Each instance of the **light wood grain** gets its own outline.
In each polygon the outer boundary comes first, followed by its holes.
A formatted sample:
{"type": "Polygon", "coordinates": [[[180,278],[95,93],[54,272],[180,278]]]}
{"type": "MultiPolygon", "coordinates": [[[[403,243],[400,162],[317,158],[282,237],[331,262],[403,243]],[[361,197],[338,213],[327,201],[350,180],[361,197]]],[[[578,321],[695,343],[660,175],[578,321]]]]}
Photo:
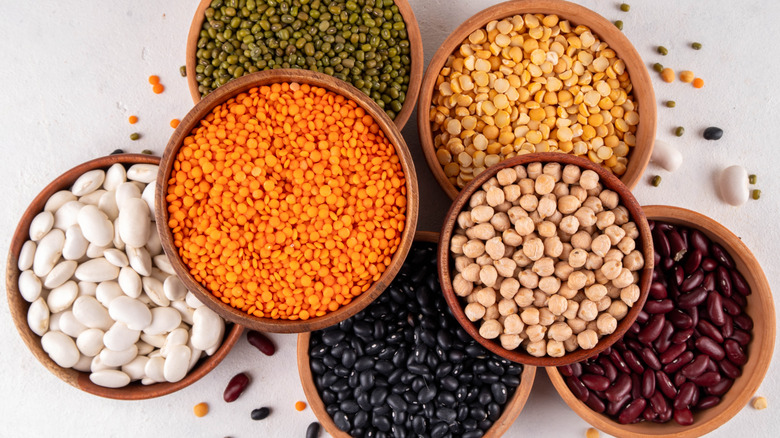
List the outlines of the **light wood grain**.
{"type": "Polygon", "coordinates": [[[602,167],[580,157],[557,153],[536,153],[519,156],[502,162],[490,168],[478,176],[463,189],[455,200],[447,213],[440,237],[438,255],[440,281],[447,302],[455,317],[464,329],[482,345],[491,351],[507,359],[520,363],[537,366],[559,366],[580,361],[598,354],[621,338],[636,319],[648,295],[653,269],[653,251],[651,233],[643,211],[627,187],[615,176],[602,167]],[[478,332],[478,327],[466,317],[460,299],[455,295],[452,285],[451,273],[453,261],[450,256],[449,243],[453,234],[458,214],[464,209],[473,193],[481,188],[481,185],[494,176],[502,169],[519,165],[526,165],[532,162],[557,162],[563,165],[571,164],[598,172],[603,188],[615,191],[619,196],[621,204],[628,209],[631,220],[635,222],[640,233],[637,248],[641,250],[645,260],[645,265],[641,272],[639,283],[640,291],[639,299],[619,323],[615,332],[600,339],[595,348],[589,350],[579,349],[558,358],[532,356],[520,348],[513,350],[504,349],[499,342],[481,337],[478,332]]]}
{"type": "MultiPolygon", "coordinates": [[[[403,17],[410,45],[411,69],[409,73],[409,82],[405,100],[400,111],[393,120],[399,130],[405,126],[415,108],[422,81],[424,58],[422,38],[417,20],[412,9],[407,0],[394,0],[399,12],[403,17]]],[[[196,79],[197,53],[197,45],[200,33],[205,17],[205,10],[211,5],[211,0],[201,0],[192,20],[187,39],[186,50],[186,66],[188,86],[194,103],[196,104],[202,99],[198,87],[198,83],[196,79]]]]}
{"type": "Polygon", "coordinates": [[[655,98],[651,80],[645,64],[629,40],[615,25],[598,14],[586,8],[573,3],[559,0],[517,0],[498,4],[481,11],[468,19],[451,33],[434,55],[423,78],[417,113],[420,142],[428,165],[437,181],[450,198],[455,199],[459,191],[447,178],[436,156],[429,116],[433,93],[437,78],[447,59],[473,31],[484,26],[492,20],[498,20],[518,14],[532,13],[555,14],[562,19],[567,19],[574,25],[586,25],[599,37],[609,45],[625,63],[632,82],[635,101],[638,102],[640,119],[637,134],[637,143],[630,155],[626,173],[621,177],[621,181],[631,190],[635,187],[642,175],[650,159],[655,137],[657,121],[655,98]]]}
{"type": "Polygon", "coordinates": [[[36,196],[21,218],[11,242],[6,269],[6,286],[10,312],[15,325],[25,343],[33,354],[48,370],[67,383],[86,392],[106,398],[129,400],[137,400],[157,397],[172,393],[190,385],[204,376],[219,364],[240,337],[242,329],[239,325],[228,324],[222,346],[211,356],[204,359],[181,381],[174,383],[159,383],[151,385],[143,385],[137,382],[123,388],[106,388],[92,383],[89,379],[89,374],[71,369],[66,369],[57,365],[42,348],[40,338],[27,325],[27,315],[30,304],[22,298],[18,288],[18,280],[20,273],[18,266],[18,257],[22,246],[28,239],[30,221],[43,209],[46,202],[57,191],[70,188],[79,176],[92,169],[106,169],[116,163],[130,165],[138,163],[159,164],[161,158],[142,154],[118,154],[95,159],[72,168],[54,180],[36,196]]]}
{"type": "MultiPolygon", "coordinates": [[[[327,432],[335,438],[351,438],[349,434],[338,429],[330,416],[325,410],[325,406],[316,388],[309,364],[309,353],[310,333],[300,333],[297,338],[297,362],[299,374],[305,395],[308,403],[318,420],[327,432]]],[[[524,366],[521,376],[521,382],[503,409],[502,414],[485,434],[484,438],[499,438],[505,433],[520,414],[530,394],[536,374],[536,367],[530,366],[524,366]]],[[[418,231],[415,237],[415,241],[434,243],[438,242],[439,238],[438,232],[418,231]]]]}
{"type": "Polygon", "coordinates": [[[767,372],[772,356],[775,342],[776,326],[774,302],[769,284],[759,264],[747,246],[735,235],[715,220],[693,211],[677,207],[655,205],[642,207],[648,219],[671,223],[699,229],[713,241],[723,246],[733,258],[739,271],[750,285],[752,293],[747,300],[747,312],[754,320],[753,337],[747,351],[748,360],[742,369],[742,375],[736,379],[732,387],[715,407],[694,413],[694,424],[682,427],[673,421],[663,424],[643,422],[631,425],[622,425],[608,417],[593,411],[573,395],[566,385],[561,374],[554,368],[546,369],[555,388],[567,404],[583,419],[600,430],[619,437],[659,437],[688,438],[699,437],[716,429],[724,424],[745,407],[760,385],[767,372]]]}
{"type": "Polygon", "coordinates": [[[419,198],[416,172],[407,146],[399,130],[389,117],[367,96],[346,82],[324,74],[300,69],[276,69],[251,74],[229,82],[204,98],[183,118],[179,126],[174,132],[163,154],[160,172],[157,181],[156,204],[157,225],[163,247],[170,258],[174,270],[185,285],[206,305],[225,319],[255,330],[280,333],[297,333],[315,330],[335,324],[357,313],[377,297],[387,287],[403,264],[412,242],[417,222],[419,198]],[[165,198],[168,182],[177,154],[185,139],[213,109],[237,95],[259,86],[283,82],[305,83],[324,88],[353,100],[375,120],[394,147],[405,176],[407,204],[405,225],[398,248],[394,254],[391,263],[379,279],[367,290],[347,305],[325,315],[307,320],[286,320],[255,317],[224,303],[193,278],[174,246],[172,233],[168,225],[168,212],[165,198]]]}

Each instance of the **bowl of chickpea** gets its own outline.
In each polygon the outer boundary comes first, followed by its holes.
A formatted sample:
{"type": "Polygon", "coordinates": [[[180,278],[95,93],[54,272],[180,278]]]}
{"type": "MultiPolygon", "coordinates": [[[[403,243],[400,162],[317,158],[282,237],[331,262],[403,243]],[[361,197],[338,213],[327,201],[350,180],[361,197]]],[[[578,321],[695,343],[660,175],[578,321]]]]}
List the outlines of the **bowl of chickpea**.
{"type": "Polygon", "coordinates": [[[654,264],[652,238],[644,213],[626,186],[612,173],[584,158],[558,153],[536,153],[514,157],[488,169],[468,184],[455,200],[446,217],[439,241],[439,276],[448,305],[463,328],[486,348],[507,359],[534,366],[559,366],[580,361],[601,352],[619,339],[635,321],[648,295],[654,264]]]}

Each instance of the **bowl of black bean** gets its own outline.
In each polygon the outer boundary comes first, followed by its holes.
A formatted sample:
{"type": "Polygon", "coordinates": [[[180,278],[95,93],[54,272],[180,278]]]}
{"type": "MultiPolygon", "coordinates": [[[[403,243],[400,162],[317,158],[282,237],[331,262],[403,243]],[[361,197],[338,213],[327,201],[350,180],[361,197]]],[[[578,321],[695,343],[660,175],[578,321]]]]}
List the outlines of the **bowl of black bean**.
{"type": "Polygon", "coordinates": [[[336,438],[367,436],[428,436],[499,437],[508,429],[525,405],[533,383],[536,368],[511,362],[486,350],[463,330],[452,315],[442,295],[438,280],[436,264],[437,233],[418,232],[406,262],[392,283],[380,297],[360,313],[332,327],[299,335],[297,347],[299,375],[309,404],[326,431],[336,438]]]}
{"type": "Polygon", "coordinates": [[[635,323],[622,339],[599,355],[582,362],[547,370],[552,382],[563,399],[578,415],[599,429],[615,436],[652,437],[660,436],[698,437],[717,429],[740,411],[755,393],[767,372],[773,352],[776,328],[774,303],[769,285],[760,265],[742,240],[713,219],[686,209],[664,206],[642,207],[652,228],[655,251],[655,266],[649,296],[635,323]]]}
{"type": "Polygon", "coordinates": [[[423,76],[423,46],[418,24],[408,0],[336,0],[332,1],[270,0],[200,0],[189,31],[186,52],[186,73],[191,94],[195,103],[215,89],[231,80],[253,72],[276,68],[300,68],[322,72],[350,83],[370,97],[384,110],[400,129],[405,125],[415,107],[423,76]]]}

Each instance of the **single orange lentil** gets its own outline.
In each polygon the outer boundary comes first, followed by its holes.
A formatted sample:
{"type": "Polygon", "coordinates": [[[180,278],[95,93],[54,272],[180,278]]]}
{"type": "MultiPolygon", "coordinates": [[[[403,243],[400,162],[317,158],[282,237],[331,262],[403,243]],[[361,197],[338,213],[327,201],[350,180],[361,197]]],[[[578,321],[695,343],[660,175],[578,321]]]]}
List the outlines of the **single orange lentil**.
{"type": "Polygon", "coordinates": [[[693,87],[696,88],[701,88],[704,86],[704,82],[703,79],[699,78],[695,78],[693,81],[693,87]]]}
{"type": "Polygon", "coordinates": [[[138,117],[134,115],[131,115],[128,119],[128,120],[130,124],[134,124],[138,122],[138,117]]]}
{"type": "Polygon", "coordinates": [[[673,69],[667,67],[662,70],[661,75],[662,79],[666,82],[668,83],[672,83],[673,82],[675,78],[675,74],[673,69]]]}
{"type": "Polygon", "coordinates": [[[170,126],[175,129],[176,128],[179,126],[180,122],[180,120],[175,118],[170,121],[170,126]]]}
{"type": "Polygon", "coordinates": [[[207,403],[203,402],[196,404],[193,408],[193,409],[195,416],[199,417],[203,417],[208,414],[209,410],[209,407],[207,403]]]}
{"type": "Polygon", "coordinates": [[[298,411],[303,411],[306,407],[307,406],[305,402],[301,401],[297,401],[295,404],[295,409],[298,411]]]}
{"type": "Polygon", "coordinates": [[[149,84],[155,85],[160,83],[160,81],[159,76],[155,75],[150,75],[148,79],[149,84]]]}
{"type": "Polygon", "coordinates": [[[159,83],[155,83],[153,87],[153,92],[156,94],[161,94],[164,90],[165,89],[163,85],[159,83]]]}

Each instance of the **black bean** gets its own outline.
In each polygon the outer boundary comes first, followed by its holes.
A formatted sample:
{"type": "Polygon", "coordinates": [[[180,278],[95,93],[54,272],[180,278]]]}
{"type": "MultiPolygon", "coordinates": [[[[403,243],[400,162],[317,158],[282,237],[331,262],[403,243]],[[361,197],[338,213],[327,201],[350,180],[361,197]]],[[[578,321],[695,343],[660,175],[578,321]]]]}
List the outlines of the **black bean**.
{"type": "Polygon", "coordinates": [[[341,430],[347,432],[350,430],[351,425],[347,414],[341,411],[337,411],[331,416],[336,426],[341,430]]]}
{"type": "Polygon", "coordinates": [[[400,412],[404,412],[407,408],[407,404],[403,398],[403,397],[397,394],[392,394],[387,397],[387,403],[393,411],[400,412]]]}
{"type": "Polygon", "coordinates": [[[254,409],[251,413],[251,418],[254,420],[260,420],[264,419],[268,417],[270,413],[270,408],[266,407],[260,407],[262,408],[254,409]]]}
{"type": "Polygon", "coordinates": [[[319,437],[320,429],[320,423],[316,422],[312,422],[307,428],[306,433],[306,438],[317,438],[319,437]]]}
{"type": "Polygon", "coordinates": [[[325,332],[322,336],[322,341],[325,345],[329,346],[333,346],[345,338],[346,335],[344,331],[336,329],[332,329],[325,332]]]}
{"type": "Polygon", "coordinates": [[[709,127],[705,129],[703,133],[703,137],[707,140],[719,140],[723,135],[723,130],[717,127],[709,127]]]}
{"type": "Polygon", "coordinates": [[[491,386],[491,392],[493,396],[493,400],[497,403],[502,405],[505,404],[508,398],[508,391],[505,385],[501,383],[492,383],[491,386]]]}

